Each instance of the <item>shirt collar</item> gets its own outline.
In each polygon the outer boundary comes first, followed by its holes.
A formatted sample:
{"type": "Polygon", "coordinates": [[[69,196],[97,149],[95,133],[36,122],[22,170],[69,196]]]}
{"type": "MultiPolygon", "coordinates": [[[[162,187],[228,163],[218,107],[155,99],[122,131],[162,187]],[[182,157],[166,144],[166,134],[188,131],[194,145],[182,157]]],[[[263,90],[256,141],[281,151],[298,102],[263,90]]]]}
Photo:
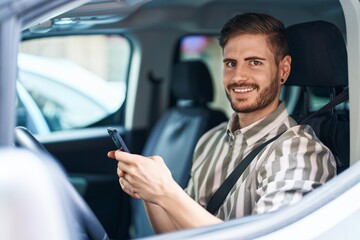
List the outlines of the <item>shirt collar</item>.
{"type": "Polygon", "coordinates": [[[264,118],[257,121],[246,127],[240,129],[239,119],[238,118],[238,114],[236,113],[233,114],[230,119],[227,128],[227,133],[230,138],[234,140],[234,134],[242,134],[248,146],[250,146],[257,142],[262,138],[274,131],[276,135],[279,128],[284,121],[289,115],[285,105],[282,101],[277,108],[270,114],[264,118]]]}

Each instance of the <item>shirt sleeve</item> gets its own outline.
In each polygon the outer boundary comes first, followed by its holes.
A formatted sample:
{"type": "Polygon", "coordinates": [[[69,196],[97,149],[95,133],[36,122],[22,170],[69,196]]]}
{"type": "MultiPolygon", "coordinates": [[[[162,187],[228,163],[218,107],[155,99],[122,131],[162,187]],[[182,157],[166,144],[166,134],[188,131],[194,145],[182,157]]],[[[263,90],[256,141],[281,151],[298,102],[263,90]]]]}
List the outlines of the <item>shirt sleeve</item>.
{"type": "Polygon", "coordinates": [[[296,136],[278,144],[270,154],[266,161],[263,162],[258,172],[257,177],[258,186],[256,191],[257,199],[255,206],[253,210],[253,214],[259,214],[277,210],[283,207],[296,203],[306,194],[327,181],[336,175],[336,165],[331,151],[315,138],[311,138],[300,136],[296,136]]]}

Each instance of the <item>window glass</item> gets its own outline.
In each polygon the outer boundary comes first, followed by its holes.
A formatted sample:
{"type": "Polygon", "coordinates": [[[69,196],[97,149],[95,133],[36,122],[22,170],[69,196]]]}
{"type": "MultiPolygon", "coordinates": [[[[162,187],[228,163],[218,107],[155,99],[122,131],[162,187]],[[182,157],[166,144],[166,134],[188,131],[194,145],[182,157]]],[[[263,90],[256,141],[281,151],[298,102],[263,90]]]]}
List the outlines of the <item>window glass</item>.
{"type": "Polygon", "coordinates": [[[52,132],[86,127],[92,125],[113,114],[119,110],[125,100],[127,74],[130,56],[130,45],[127,39],[120,36],[88,35],[84,36],[70,36],[45,38],[26,41],[21,44],[18,60],[19,73],[17,86],[18,108],[17,124],[24,126],[36,134],[44,134],[52,132]]]}
{"type": "Polygon", "coordinates": [[[180,61],[193,60],[202,60],[207,66],[211,74],[213,79],[214,93],[215,94],[213,103],[211,105],[212,107],[221,109],[226,112],[229,117],[233,111],[224,92],[222,72],[222,51],[219,45],[218,40],[216,36],[193,35],[189,36],[186,36],[180,40],[180,61]]]}

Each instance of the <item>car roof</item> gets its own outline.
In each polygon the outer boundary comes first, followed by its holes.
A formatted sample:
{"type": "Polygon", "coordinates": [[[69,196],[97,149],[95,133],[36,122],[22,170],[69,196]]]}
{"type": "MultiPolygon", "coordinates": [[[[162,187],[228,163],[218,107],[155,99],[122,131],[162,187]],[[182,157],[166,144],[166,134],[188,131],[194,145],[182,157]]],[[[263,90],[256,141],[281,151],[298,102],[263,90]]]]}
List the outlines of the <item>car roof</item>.
{"type": "Polygon", "coordinates": [[[320,19],[335,23],[345,36],[345,23],[343,13],[340,2],[336,0],[294,0],[290,1],[284,0],[272,0],[270,4],[268,0],[199,0],[195,1],[191,0],[141,0],[135,1],[93,0],[86,4],[53,18],[52,23],[44,23],[24,32],[24,38],[36,36],[45,25],[48,29],[47,35],[59,33],[63,30],[73,29],[79,32],[95,31],[100,24],[102,29],[121,31],[128,31],[152,29],[181,29],[185,32],[190,33],[210,33],[214,34],[218,33],[221,27],[228,18],[236,14],[244,12],[262,12],[275,16],[284,22],[287,26],[302,22],[312,21],[320,19]]]}

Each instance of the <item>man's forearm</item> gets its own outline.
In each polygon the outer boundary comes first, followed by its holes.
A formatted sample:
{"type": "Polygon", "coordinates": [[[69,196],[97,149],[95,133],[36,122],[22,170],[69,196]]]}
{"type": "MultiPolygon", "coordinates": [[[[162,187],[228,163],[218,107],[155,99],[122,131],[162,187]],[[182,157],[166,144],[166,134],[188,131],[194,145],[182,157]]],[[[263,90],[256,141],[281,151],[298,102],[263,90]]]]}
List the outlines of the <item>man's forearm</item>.
{"type": "Polygon", "coordinates": [[[162,207],[159,206],[155,204],[149,202],[143,201],[144,206],[146,210],[148,218],[155,233],[170,232],[178,229],[172,220],[162,207]]]}
{"type": "Polygon", "coordinates": [[[159,199],[158,205],[162,207],[167,214],[169,219],[173,221],[175,228],[182,229],[198,227],[214,224],[223,222],[222,220],[214,216],[207,211],[195,201],[185,193],[181,187],[177,185],[177,187],[171,189],[171,192],[169,193],[161,199],[159,199]]]}

